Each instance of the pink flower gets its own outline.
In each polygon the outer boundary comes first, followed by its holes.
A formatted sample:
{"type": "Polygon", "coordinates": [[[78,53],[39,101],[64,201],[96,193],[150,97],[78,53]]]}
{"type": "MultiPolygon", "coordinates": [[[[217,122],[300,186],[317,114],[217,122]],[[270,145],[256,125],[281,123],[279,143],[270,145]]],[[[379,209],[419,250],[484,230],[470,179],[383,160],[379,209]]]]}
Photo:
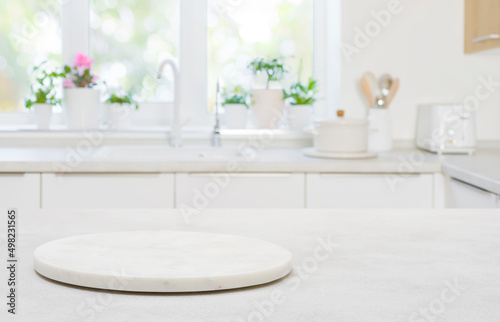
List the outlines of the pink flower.
{"type": "Polygon", "coordinates": [[[73,86],[73,81],[70,79],[65,79],[63,85],[64,88],[72,88],[73,86]]]}
{"type": "Polygon", "coordinates": [[[77,73],[79,76],[83,76],[85,71],[88,69],[84,66],[77,66],[76,69],[77,69],[77,73]]]}
{"type": "Polygon", "coordinates": [[[95,82],[96,84],[99,78],[97,75],[93,75],[92,82],[93,83],[95,84],[95,82]]]}
{"type": "Polygon", "coordinates": [[[91,66],[93,62],[94,61],[82,53],[77,53],[76,56],[74,64],[74,66],[79,67],[83,67],[86,69],[91,69],[91,66]]]}

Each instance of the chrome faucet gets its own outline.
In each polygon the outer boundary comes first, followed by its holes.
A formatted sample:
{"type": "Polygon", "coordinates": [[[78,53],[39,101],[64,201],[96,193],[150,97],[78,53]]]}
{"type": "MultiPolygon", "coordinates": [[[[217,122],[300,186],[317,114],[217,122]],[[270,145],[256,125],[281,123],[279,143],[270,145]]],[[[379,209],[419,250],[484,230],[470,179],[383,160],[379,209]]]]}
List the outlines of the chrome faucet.
{"type": "Polygon", "coordinates": [[[215,124],[214,129],[212,135],[212,146],[217,147],[221,147],[220,126],[219,109],[221,101],[220,81],[217,79],[216,91],[215,108],[215,124]]]}
{"type": "Polygon", "coordinates": [[[181,130],[179,109],[180,105],[179,103],[180,97],[179,76],[179,72],[177,67],[175,63],[172,59],[165,59],[160,65],[158,70],[157,79],[160,79],[165,65],[169,65],[171,67],[174,77],[174,112],[172,126],[171,125],[170,142],[171,146],[178,149],[181,145],[181,138],[182,134],[181,130]]]}

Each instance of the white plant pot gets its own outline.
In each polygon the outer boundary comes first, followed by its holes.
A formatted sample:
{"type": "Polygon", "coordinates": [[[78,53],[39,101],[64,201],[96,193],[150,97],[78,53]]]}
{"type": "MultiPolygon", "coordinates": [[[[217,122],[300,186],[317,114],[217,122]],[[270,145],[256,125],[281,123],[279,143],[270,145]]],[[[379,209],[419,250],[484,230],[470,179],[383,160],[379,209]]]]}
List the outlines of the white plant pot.
{"type": "Polygon", "coordinates": [[[290,105],[286,107],[288,125],[290,130],[299,131],[304,130],[310,123],[310,117],[312,109],[312,105],[290,105]]]}
{"type": "Polygon", "coordinates": [[[110,129],[115,130],[126,130],[130,129],[131,125],[131,117],[134,110],[134,106],[130,104],[124,104],[114,103],[112,104],[106,104],[109,126],[110,129]]]}
{"type": "Polygon", "coordinates": [[[285,104],[284,101],[284,91],[281,89],[262,89],[260,90],[252,90],[251,94],[252,96],[252,102],[251,109],[252,119],[258,128],[267,128],[274,129],[279,126],[283,113],[285,104]]]}
{"type": "Polygon", "coordinates": [[[370,133],[368,146],[369,151],[374,152],[384,152],[391,151],[393,147],[392,136],[392,132],[389,111],[388,109],[370,109],[369,114],[369,122],[370,133]]]}
{"type": "Polygon", "coordinates": [[[99,120],[100,100],[100,91],[96,89],[86,88],[66,88],[64,91],[64,99],[68,130],[88,130],[97,128],[99,120]]]}
{"type": "Polygon", "coordinates": [[[225,104],[224,107],[224,124],[226,128],[231,129],[244,129],[247,127],[247,123],[248,115],[247,106],[243,104],[225,104]]]}
{"type": "Polygon", "coordinates": [[[33,104],[32,108],[35,114],[37,129],[40,130],[49,130],[52,117],[53,107],[51,104],[33,104]]]}
{"type": "Polygon", "coordinates": [[[314,135],[315,133],[314,144],[315,148],[318,152],[331,153],[360,153],[367,152],[368,146],[368,137],[369,133],[368,124],[368,120],[324,120],[322,121],[316,121],[314,135]]]}

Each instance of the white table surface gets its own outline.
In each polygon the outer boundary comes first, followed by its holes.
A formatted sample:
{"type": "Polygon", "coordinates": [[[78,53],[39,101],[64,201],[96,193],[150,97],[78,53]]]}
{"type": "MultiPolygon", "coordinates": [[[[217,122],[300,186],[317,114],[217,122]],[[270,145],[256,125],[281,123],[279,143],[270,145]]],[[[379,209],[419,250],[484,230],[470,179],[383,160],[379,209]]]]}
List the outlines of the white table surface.
{"type": "MultiPolygon", "coordinates": [[[[177,211],[103,211],[99,210],[91,211],[25,211],[19,209],[18,243],[19,271],[18,314],[14,319],[6,313],[6,305],[2,305],[0,321],[246,321],[251,317],[265,317],[257,308],[265,303],[267,321],[426,321],[424,313],[438,321],[478,321],[483,322],[498,321],[500,316],[500,210],[353,210],[243,210],[205,211],[192,218],[191,224],[186,224],[177,211]],[[265,240],[287,248],[293,252],[295,268],[289,276],[271,284],[239,290],[197,294],[154,295],[102,292],[55,283],[39,276],[33,270],[33,252],[36,247],[51,240],[81,234],[125,230],[181,230],[232,234],[265,240]]],[[[6,220],[4,215],[0,224],[1,258],[6,258],[6,220]]],[[[6,294],[6,270],[2,268],[0,292],[6,294]]]]}

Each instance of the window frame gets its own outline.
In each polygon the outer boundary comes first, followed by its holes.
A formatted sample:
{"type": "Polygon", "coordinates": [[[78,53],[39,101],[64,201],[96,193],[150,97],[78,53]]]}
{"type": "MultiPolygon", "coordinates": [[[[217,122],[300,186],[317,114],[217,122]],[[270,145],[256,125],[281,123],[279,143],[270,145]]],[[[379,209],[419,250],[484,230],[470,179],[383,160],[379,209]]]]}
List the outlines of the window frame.
{"type": "MultiPolygon", "coordinates": [[[[208,111],[207,36],[207,0],[180,0],[180,29],[179,68],[181,72],[180,85],[181,118],[183,123],[192,126],[205,126],[213,124],[213,116],[208,111]]],[[[314,36],[313,40],[314,74],[320,85],[320,91],[318,95],[321,99],[316,102],[314,116],[318,118],[327,118],[335,116],[335,111],[341,107],[341,74],[342,60],[340,47],[341,41],[341,0],[314,0],[313,11],[314,36]]],[[[61,2],[62,56],[62,64],[71,64],[77,51],[88,55],[90,51],[90,0],[67,0],[61,2]]],[[[1,115],[0,119],[9,119],[1,115]]],[[[170,106],[172,102],[166,102],[170,106]]]]}

